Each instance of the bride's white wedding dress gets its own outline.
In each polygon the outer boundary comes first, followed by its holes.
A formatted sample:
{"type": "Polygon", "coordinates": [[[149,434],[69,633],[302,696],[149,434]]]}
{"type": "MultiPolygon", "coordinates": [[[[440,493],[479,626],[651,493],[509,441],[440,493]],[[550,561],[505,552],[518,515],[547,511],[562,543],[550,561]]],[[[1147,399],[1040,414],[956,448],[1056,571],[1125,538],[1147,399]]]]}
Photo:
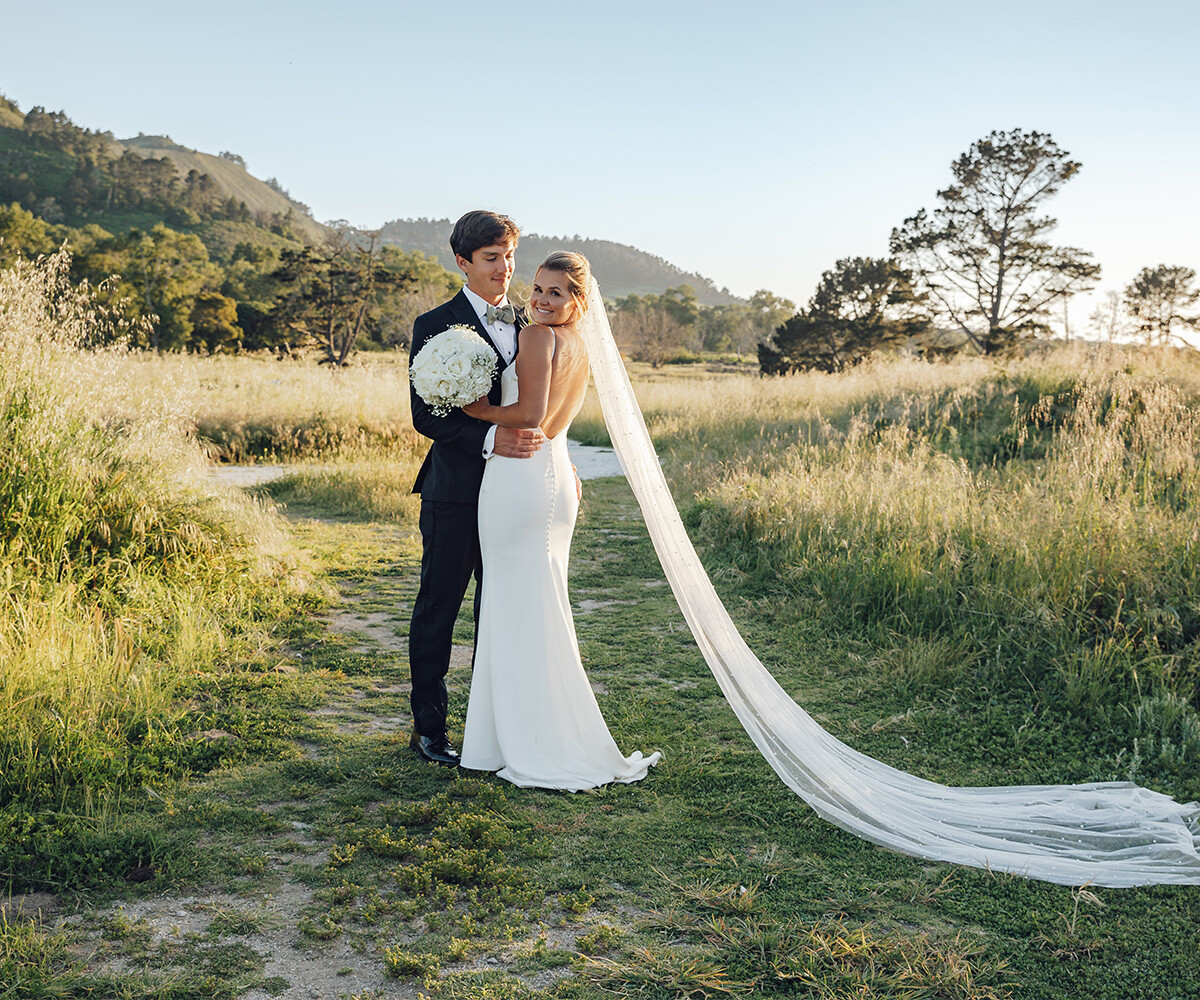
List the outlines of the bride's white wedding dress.
{"type": "MultiPolygon", "coordinates": [[[[528,459],[490,458],[487,464],[479,497],[479,528],[484,571],[473,674],[461,752],[462,767],[495,772],[515,785],[577,791],[606,784],[641,780],[661,754],[623,756],[609,733],[583,668],[577,644],[567,585],[569,551],[578,509],[575,481],[563,430],[528,459]]],[[[518,399],[515,363],[502,373],[502,406],[518,399]]]]}

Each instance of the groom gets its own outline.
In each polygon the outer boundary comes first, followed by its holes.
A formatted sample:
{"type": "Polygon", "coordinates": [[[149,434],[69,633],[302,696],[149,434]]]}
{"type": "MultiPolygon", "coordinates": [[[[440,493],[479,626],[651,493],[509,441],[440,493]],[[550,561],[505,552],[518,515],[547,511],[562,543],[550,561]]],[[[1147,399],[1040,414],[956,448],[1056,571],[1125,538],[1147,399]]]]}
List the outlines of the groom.
{"type": "MultiPolygon", "coordinates": [[[[460,757],[448,738],[446,676],[449,665],[453,627],[472,574],[476,578],[475,616],[478,621],[482,566],[477,521],[478,494],[487,457],[529,458],[545,440],[540,430],[505,428],[479,421],[456,409],[438,418],[410,386],[413,427],[433,442],[416,478],[412,491],[421,495],[419,525],[423,542],[419,589],[413,608],[409,638],[413,722],[412,748],[424,760],[450,766],[457,766],[460,757]]],[[[431,337],[459,323],[474,328],[496,352],[500,361],[487,398],[494,404],[500,404],[500,371],[512,363],[517,351],[517,335],[524,320],[507,301],[519,231],[511,219],[490,211],[472,211],[458,219],[449,242],[467,284],[455,297],[414,320],[409,362],[431,337]]]]}

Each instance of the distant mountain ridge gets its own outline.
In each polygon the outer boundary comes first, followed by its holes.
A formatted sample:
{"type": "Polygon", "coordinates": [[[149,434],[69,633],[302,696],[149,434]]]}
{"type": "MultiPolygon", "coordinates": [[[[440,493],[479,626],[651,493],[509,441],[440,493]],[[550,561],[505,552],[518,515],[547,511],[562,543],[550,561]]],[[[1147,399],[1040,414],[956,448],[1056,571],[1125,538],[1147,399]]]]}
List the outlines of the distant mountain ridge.
{"type": "MultiPolygon", "coordinates": [[[[319,243],[330,234],[330,228],[312,218],[308,206],[292,197],[274,178],[263,181],[250,173],[242,156],[232,153],[210,154],[186,147],[167,136],[139,134],[126,139],[76,126],[65,114],[36,107],[25,113],[0,93],[0,206],[14,201],[49,223],[98,224],[115,232],[135,227],[149,229],[158,220],[175,229],[197,232],[215,255],[227,260],[239,241],[270,239],[272,230],[283,238],[319,243]]],[[[522,236],[516,276],[530,282],[537,263],[554,250],[572,250],[587,255],[608,298],[659,293],[688,283],[702,305],[722,305],[746,302],[707,278],[629,245],[575,235],[558,237],[527,233],[522,236]]],[[[451,219],[396,219],[381,226],[383,241],[431,255],[456,276],[459,272],[448,247],[451,219]]]]}
{"type": "MultiPolygon", "coordinates": [[[[686,272],[665,260],[634,247],[605,240],[591,239],[577,235],[560,237],[522,233],[516,271],[517,278],[531,282],[537,264],[554,250],[567,250],[581,253],[589,259],[594,275],[608,298],[661,293],[668,288],[689,284],[696,291],[697,299],[703,305],[725,305],[745,302],[724,288],[719,288],[708,278],[694,272],[686,272]]],[[[459,273],[447,241],[454,225],[449,219],[420,219],[395,219],[382,227],[382,239],[408,250],[418,250],[436,257],[450,272],[459,273]]]]}

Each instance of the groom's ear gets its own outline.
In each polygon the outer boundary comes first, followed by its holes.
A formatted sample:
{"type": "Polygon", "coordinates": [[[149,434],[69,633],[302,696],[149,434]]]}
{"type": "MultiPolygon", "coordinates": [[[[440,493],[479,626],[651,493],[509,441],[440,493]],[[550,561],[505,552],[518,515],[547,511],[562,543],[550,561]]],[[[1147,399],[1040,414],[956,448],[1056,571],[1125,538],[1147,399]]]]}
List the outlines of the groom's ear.
{"type": "Polygon", "coordinates": [[[465,274],[466,274],[468,268],[472,262],[470,259],[466,258],[459,254],[455,254],[455,261],[460,270],[465,274]]]}

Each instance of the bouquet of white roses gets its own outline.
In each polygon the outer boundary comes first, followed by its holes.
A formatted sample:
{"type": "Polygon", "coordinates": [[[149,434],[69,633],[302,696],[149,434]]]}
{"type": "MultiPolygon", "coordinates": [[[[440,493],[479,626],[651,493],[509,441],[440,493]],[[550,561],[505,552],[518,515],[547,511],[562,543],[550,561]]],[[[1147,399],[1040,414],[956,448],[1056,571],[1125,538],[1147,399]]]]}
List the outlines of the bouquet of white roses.
{"type": "Polygon", "coordinates": [[[411,385],[436,416],[445,416],[454,408],[474,401],[488,392],[497,367],[497,354],[470,326],[455,325],[430,338],[414,356],[410,370],[411,385]]]}

